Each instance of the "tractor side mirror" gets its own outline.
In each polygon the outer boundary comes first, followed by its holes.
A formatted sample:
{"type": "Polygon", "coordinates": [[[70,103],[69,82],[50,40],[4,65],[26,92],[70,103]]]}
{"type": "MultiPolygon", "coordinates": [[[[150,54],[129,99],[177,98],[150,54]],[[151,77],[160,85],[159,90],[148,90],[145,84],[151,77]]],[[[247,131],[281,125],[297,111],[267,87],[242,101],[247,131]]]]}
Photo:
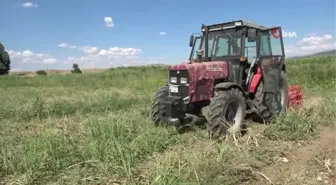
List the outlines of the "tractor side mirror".
{"type": "Polygon", "coordinates": [[[255,29],[250,29],[252,28],[248,29],[248,42],[255,42],[257,37],[257,30],[255,29]]]}
{"type": "Polygon", "coordinates": [[[192,47],[194,43],[194,35],[192,35],[190,36],[189,47],[192,47]]]}

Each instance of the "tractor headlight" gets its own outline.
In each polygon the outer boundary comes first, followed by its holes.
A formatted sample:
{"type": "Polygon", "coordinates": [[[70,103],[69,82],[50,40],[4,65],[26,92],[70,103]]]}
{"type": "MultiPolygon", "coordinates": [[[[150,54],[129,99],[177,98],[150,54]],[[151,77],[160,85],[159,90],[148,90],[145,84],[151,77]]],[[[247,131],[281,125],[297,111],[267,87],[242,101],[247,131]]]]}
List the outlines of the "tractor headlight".
{"type": "Polygon", "coordinates": [[[187,84],[187,79],[185,78],[181,78],[180,81],[181,84],[187,84]]]}
{"type": "Polygon", "coordinates": [[[171,77],[170,80],[171,83],[177,83],[177,78],[175,77],[171,77]]]}

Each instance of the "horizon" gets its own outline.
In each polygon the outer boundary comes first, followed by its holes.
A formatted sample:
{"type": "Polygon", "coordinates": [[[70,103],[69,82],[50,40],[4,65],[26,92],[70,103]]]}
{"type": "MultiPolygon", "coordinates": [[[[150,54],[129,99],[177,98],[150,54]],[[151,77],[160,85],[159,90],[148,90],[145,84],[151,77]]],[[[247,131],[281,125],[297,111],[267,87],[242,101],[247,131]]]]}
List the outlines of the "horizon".
{"type": "MultiPolygon", "coordinates": [[[[67,70],[71,68],[72,63],[77,63],[81,69],[102,68],[110,68],[122,66],[131,66],[159,64],[177,64],[187,60],[191,50],[188,45],[190,33],[200,32],[201,23],[210,24],[240,19],[253,21],[266,26],[278,25],[287,33],[296,33],[295,37],[289,34],[284,39],[286,58],[308,55],[320,52],[336,49],[335,32],[335,1],[329,0],[319,2],[312,0],[305,1],[304,3],[285,0],[280,3],[262,0],[258,5],[249,1],[239,2],[231,2],[229,11],[225,11],[226,6],[213,6],[205,15],[194,10],[202,9],[203,4],[188,0],[156,3],[150,0],[144,1],[138,4],[130,1],[116,2],[111,2],[104,0],[97,2],[68,1],[62,0],[55,2],[45,2],[41,0],[28,1],[4,0],[3,5],[0,10],[5,16],[0,17],[3,27],[0,31],[1,41],[11,57],[11,72],[18,71],[35,71],[39,69],[67,70]],[[264,14],[258,14],[252,9],[262,9],[264,14]],[[233,11],[237,8],[241,11],[233,11]]],[[[212,4],[219,4],[223,2],[216,0],[212,4]]]]}

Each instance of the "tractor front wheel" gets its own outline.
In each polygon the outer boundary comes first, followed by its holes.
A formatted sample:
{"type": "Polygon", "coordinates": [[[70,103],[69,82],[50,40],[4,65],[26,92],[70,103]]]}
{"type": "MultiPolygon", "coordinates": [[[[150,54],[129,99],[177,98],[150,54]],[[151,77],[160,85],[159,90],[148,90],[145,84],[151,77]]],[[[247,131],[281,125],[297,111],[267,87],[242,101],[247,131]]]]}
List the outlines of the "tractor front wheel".
{"type": "Polygon", "coordinates": [[[164,104],[163,106],[160,102],[164,101],[165,97],[167,97],[169,94],[169,87],[167,86],[163,86],[165,87],[161,87],[156,93],[152,104],[152,108],[151,117],[153,122],[154,120],[155,125],[169,125],[173,126],[180,122],[178,121],[180,120],[167,117],[164,112],[164,104]]]}
{"type": "Polygon", "coordinates": [[[225,136],[229,133],[236,133],[241,130],[246,113],[246,108],[245,99],[242,92],[239,89],[233,88],[226,91],[215,91],[215,94],[210,103],[205,110],[204,114],[207,120],[207,128],[209,132],[211,137],[217,138],[218,137],[225,136]]]}

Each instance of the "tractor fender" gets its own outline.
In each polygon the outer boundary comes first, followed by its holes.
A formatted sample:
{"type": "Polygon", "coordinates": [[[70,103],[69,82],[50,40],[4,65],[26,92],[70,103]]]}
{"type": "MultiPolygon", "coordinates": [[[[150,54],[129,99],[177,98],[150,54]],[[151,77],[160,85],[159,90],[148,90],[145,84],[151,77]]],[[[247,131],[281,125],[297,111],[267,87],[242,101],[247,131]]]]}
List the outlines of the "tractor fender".
{"type": "Polygon", "coordinates": [[[231,82],[223,82],[216,84],[214,87],[215,90],[227,90],[232,88],[236,88],[240,90],[242,92],[244,92],[243,88],[239,85],[235,83],[231,82]]]}
{"type": "MultiPolygon", "coordinates": [[[[252,79],[250,83],[249,89],[249,93],[255,93],[258,85],[259,85],[259,84],[261,80],[263,75],[262,74],[260,66],[257,70],[257,73],[252,76],[252,79]]],[[[286,68],[285,64],[283,64],[282,68],[282,72],[283,70],[286,74],[286,68]]]]}

